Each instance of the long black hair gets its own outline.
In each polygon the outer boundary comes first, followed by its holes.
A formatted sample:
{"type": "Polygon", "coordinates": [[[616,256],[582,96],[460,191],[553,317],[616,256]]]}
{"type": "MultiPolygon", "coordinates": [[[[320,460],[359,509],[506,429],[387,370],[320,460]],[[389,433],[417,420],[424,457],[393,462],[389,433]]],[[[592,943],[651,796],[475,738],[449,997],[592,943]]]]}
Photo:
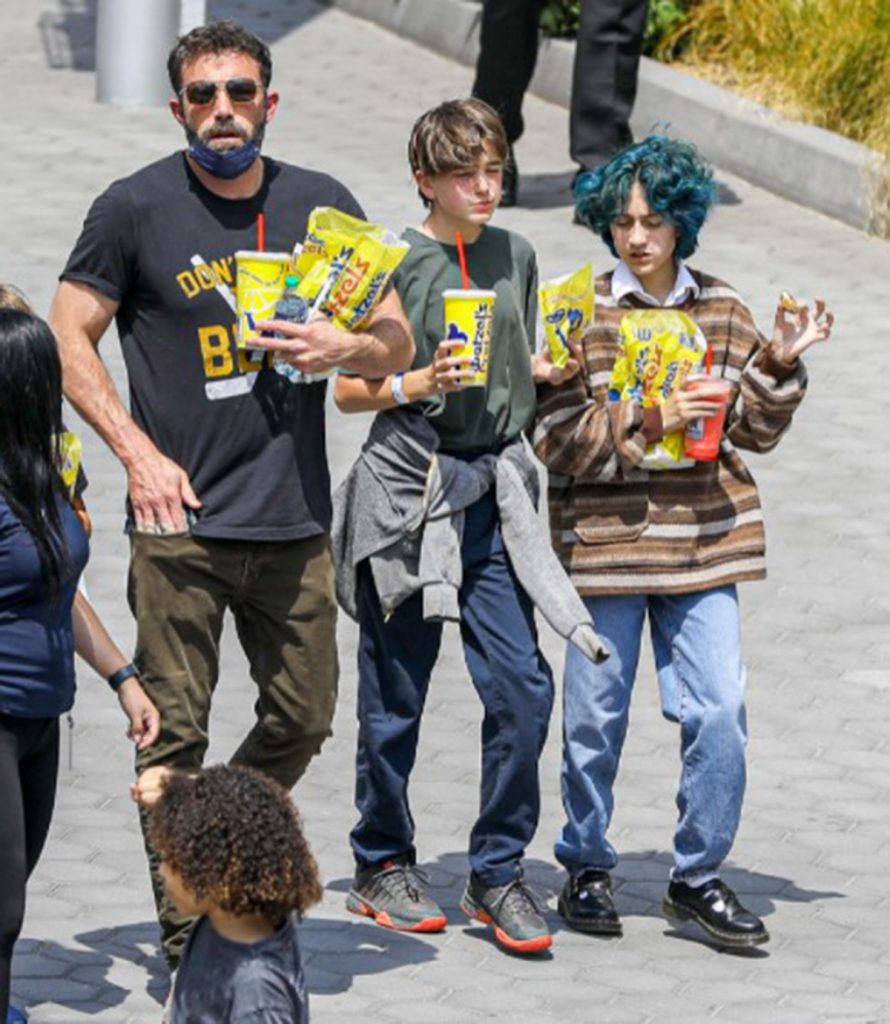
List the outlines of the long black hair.
{"type": "Polygon", "coordinates": [[[15,309],[0,309],[0,494],[34,540],[50,600],[58,598],[67,564],[67,551],[57,497],[64,493],[59,468],[58,439],[61,435],[62,370],[55,338],[47,323],[35,315],[15,309]]]}

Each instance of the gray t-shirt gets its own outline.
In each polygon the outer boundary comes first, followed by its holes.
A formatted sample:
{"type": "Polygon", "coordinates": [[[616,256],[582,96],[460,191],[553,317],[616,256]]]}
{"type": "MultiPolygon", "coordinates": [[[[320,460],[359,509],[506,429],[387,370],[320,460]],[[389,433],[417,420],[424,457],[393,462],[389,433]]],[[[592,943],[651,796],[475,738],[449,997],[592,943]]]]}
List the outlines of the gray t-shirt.
{"type": "Polygon", "coordinates": [[[274,934],[263,940],[250,944],[234,942],[219,935],[206,917],[200,918],[191,931],[176,976],[171,1020],[173,1024],[308,1024],[309,1018],[304,976],[298,945],[296,916],[292,915],[274,934]]]}

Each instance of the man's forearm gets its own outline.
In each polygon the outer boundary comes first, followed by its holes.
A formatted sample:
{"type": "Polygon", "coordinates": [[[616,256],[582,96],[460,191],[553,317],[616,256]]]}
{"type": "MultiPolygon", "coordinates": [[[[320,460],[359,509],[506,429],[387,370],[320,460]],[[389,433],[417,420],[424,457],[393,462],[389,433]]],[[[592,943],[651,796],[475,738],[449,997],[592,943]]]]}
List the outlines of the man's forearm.
{"type": "Polygon", "coordinates": [[[107,370],[87,335],[72,332],[62,335],[57,327],[57,335],[65,340],[60,342],[63,366],[63,383],[66,396],[80,416],[94,428],[127,468],[139,459],[151,442],[135,423],[122,402],[107,370]]]}
{"type": "Polygon", "coordinates": [[[342,364],[344,368],[370,378],[379,378],[391,373],[408,369],[413,361],[414,353],[414,342],[406,325],[395,318],[384,318],[373,323],[366,332],[354,336],[356,344],[353,352],[342,364]]]}

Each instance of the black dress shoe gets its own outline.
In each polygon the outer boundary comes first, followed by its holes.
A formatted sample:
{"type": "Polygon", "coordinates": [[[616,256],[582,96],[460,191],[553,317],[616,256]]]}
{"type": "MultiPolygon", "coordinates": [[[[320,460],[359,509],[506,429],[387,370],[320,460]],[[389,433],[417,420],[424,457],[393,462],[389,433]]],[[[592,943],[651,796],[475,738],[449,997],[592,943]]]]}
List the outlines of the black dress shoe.
{"type": "Polygon", "coordinates": [[[755,915],[743,907],[734,892],[720,879],[714,879],[697,888],[681,882],[671,882],[663,901],[663,911],[667,916],[681,920],[693,920],[721,945],[746,948],[769,942],[769,934],[762,921],[755,915]]]}
{"type": "Polygon", "coordinates": [[[558,912],[569,926],[580,931],[593,934],[618,935],[622,934],[622,926],[612,899],[610,874],[606,871],[594,869],[586,869],[568,878],[558,900],[558,912]]]}
{"type": "Polygon", "coordinates": [[[518,184],[519,178],[512,145],[508,145],[508,149],[503,168],[502,193],[499,205],[503,207],[512,207],[517,204],[518,194],[518,184]]]}

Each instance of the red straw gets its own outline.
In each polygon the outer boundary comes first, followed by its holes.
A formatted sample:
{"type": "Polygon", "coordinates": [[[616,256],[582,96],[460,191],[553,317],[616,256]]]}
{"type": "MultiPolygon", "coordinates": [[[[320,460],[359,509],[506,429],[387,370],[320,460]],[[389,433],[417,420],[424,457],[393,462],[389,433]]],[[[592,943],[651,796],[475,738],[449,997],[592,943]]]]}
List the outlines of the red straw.
{"type": "Polygon", "coordinates": [[[261,211],[257,216],[256,224],[257,230],[257,251],[264,252],[266,243],[265,234],[265,215],[261,211]]]}
{"type": "Polygon", "coordinates": [[[705,374],[710,375],[712,370],[713,356],[712,348],[710,343],[707,344],[704,360],[705,374]]]}
{"type": "Polygon", "coordinates": [[[461,273],[463,288],[465,291],[470,289],[470,283],[467,265],[464,241],[460,232],[456,232],[455,237],[461,273]]]}

